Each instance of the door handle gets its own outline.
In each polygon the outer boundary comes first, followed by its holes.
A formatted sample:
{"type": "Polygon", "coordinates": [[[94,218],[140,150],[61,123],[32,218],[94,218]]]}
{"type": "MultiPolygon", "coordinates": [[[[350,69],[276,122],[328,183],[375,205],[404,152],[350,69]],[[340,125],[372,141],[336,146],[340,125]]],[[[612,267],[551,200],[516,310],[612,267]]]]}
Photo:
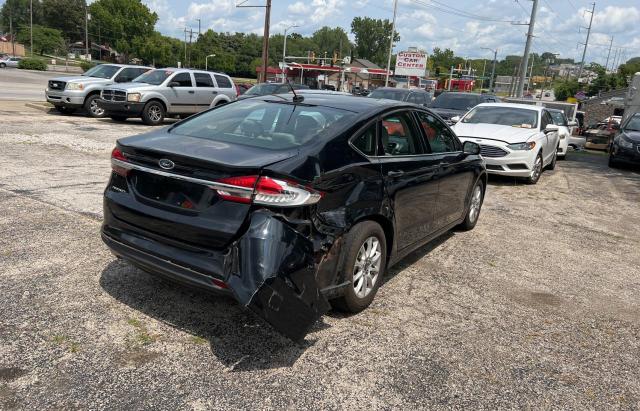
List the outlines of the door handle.
{"type": "Polygon", "coordinates": [[[213,91],[213,92],[211,93],[215,95],[219,93],[217,91],[213,91]]]}
{"type": "Polygon", "coordinates": [[[191,90],[189,90],[188,93],[191,94],[195,94],[195,91],[191,90]]]}
{"type": "Polygon", "coordinates": [[[403,176],[406,173],[402,171],[389,171],[387,174],[389,177],[396,178],[403,176]]]}

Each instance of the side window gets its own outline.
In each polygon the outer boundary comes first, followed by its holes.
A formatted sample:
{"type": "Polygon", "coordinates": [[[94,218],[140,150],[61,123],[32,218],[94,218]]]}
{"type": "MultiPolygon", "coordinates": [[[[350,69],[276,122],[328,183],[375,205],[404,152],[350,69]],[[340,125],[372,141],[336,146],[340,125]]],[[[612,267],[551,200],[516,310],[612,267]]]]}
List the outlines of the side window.
{"type": "Polygon", "coordinates": [[[232,88],[232,84],[229,78],[225,76],[216,74],[214,76],[219,88],[232,88]]]}
{"type": "Polygon", "coordinates": [[[549,113],[546,110],[542,112],[541,126],[541,130],[545,130],[547,126],[548,125],[553,123],[553,122],[549,113]]]}
{"type": "Polygon", "coordinates": [[[364,132],[354,139],[352,141],[353,146],[357,148],[359,151],[368,156],[375,156],[377,144],[376,143],[376,130],[377,122],[367,128],[364,132]]]}
{"type": "Polygon", "coordinates": [[[381,134],[381,142],[384,150],[384,154],[388,156],[415,155],[424,153],[420,140],[418,130],[416,130],[415,125],[410,112],[406,112],[395,113],[384,117],[382,121],[381,134]]]}
{"type": "Polygon", "coordinates": [[[194,75],[196,83],[196,87],[214,87],[213,81],[210,75],[206,73],[194,73],[194,75]]]}
{"type": "Polygon", "coordinates": [[[416,112],[419,122],[432,153],[438,153],[455,152],[461,150],[461,144],[457,138],[446,126],[446,125],[429,113],[421,112],[416,112]]]}
{"type": "Polygon", "coordinates": [[[190,74],[185,72],[181,73],[179,73],[174,76],[170,81],[171,82],[176,82],[180,83],[178,87],[191,87],[193,86],[190,74]]]}
{"type": "Polygon", "coordinates": [[[138,68],[124,68],[116,77],[114,81],[118,83],[130,82],[141,74],[138,68]]]}

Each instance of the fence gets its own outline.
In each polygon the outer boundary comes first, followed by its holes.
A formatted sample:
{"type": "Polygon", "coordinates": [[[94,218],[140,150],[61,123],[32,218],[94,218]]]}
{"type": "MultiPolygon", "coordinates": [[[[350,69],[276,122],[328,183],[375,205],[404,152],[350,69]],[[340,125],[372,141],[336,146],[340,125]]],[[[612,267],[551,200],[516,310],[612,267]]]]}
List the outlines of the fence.
{"type": "Polygon", "coordinates": [[[11,42],[0,42],[0,53],[6,53],[11,55],[20,56],[25,56],[25,49],[24,45],[17,43],[14,44],[15,48],[15,55],[14,52],[14,47],[13,47],[11,42]]]}

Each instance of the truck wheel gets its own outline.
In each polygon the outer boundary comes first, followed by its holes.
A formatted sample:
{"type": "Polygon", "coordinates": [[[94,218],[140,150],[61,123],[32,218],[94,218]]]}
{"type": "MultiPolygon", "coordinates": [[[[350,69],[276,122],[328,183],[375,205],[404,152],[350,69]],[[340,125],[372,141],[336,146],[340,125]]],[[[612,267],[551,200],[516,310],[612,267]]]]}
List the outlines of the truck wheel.
{"type": "Polygon", "coordinates": [[[56,108],[55,109],[62,114],[69,115],[73,114],[76,110],[75,108],[67,107],[58,105],[54,107],[56,108]]]}
{"type": "Polygon", "coordinates": [[[102,118],[106,116],[105,110],[98,105],[99,95],[95,94],[91,95],[85,100],[84,107],[89,116],[95,118],[102,118]]]}
{"type": "Polygon", "coordinates": [[[142,119],[145,124],[150,125],[158,125],[162,123],[164,119],[165,115],[165,111],[163,106],[160,102],[156,101],[151,101],[145,105],[142,114],[142,119]]]}

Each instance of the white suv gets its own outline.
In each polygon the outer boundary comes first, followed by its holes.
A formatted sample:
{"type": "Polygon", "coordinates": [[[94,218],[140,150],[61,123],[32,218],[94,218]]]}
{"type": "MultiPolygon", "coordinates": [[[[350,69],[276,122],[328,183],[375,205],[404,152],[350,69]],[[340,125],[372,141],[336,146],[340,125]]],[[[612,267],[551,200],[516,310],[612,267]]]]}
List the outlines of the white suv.
{"type": "Polygon", "coordinates": [[[543,107],[520,104],[498,103],[484,103],[473,108],[452,127],[462,142],[471,141],[480,144],[481,154],[485,160],[487,173],[526,178],[528,183],[533,184],[537,183],[544,168],[554,169],[556,163],[559,143],[558,126],[554,124],[549,110],[543,107]]]}

